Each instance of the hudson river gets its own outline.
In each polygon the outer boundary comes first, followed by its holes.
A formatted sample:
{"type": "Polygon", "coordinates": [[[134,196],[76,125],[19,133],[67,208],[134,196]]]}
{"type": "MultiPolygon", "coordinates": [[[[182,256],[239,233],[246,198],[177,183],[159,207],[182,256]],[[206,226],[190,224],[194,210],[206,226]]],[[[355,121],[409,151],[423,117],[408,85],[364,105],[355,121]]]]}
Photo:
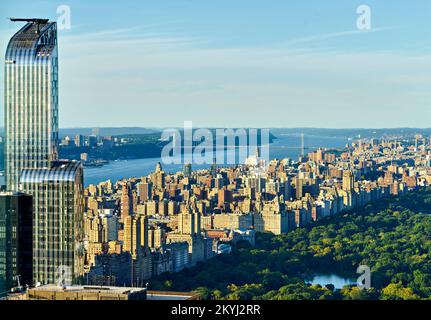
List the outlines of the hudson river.
{"type": "MultiPolygon", "coordinates": [[[[155,168],[157,162],[161,162],[165,172],[174,173],[182,170],[182,165],[172,164],[164,164],[159,156],[155,158],[139,159],[131,160],[113,161],[103,167],[95,168],[85,168],[84,175],[85,185],[94,184],[110,179],[114,182],[120,179],[134,177],[139,177],[149,175],[155,168]]],[[[288,157],[297,160],[301,152],[301,137],[297,134],[286,134],[284,135],[277,135],[277,139],[269,146],[270,159],[282,159],[288,157]]],[[[318,147],[335,148],[339,148],[343,147],[349,142],[347,137],[332,137],[305,135],[304,141],[305,149],[305,153],[311,152],[318,147]]],[[[211,164],[199,165],[193,164],[193,170],[208,168],[211,164]]]]}

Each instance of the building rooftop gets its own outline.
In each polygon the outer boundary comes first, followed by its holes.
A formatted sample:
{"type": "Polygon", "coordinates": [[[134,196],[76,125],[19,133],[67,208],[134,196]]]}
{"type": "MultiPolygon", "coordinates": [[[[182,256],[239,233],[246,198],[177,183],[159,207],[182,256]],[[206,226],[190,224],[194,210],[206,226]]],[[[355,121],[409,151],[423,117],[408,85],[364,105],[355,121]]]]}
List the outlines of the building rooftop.
{"type": "Polygon", "coordinates": [[[174,292],[154,291],[147,291],[147,300],[196,300],[197,298],[198,297],[194,294],[189,292],[174,292]]]}
{"type": "MultiPolygon", "coordinates": [[[[74,285],[63,288],[53,284],[28,289],[25,299],[21,294],[20,299],[58,300],[126,300],[124,299],[137,300],[196,300],[197,296],[193,293],[185,292],[155,291],[149,291],[145,288],[133,287],[96,286],[90,285],[74,285]]],[[[9,299],[15,299],[11,294],[9,299]]]]}
{"type": "Polygon", "coordinates": [[[51,163],[51,167],[49,168],[26,169],[22,170],[20,181],[22,183],[37,183],[49,181],[74,181],[77,172],[81,167],[81,163],[78,161],[55,161],[51,163]]]}
{"type": "Polygon", "coordinates": [[[29,22],[22,28],[11,38],[6,51],[6,60],[14,61],[16,59],[35,56],[38,50],[43,49],[49,53],[53,50],[56,43],[55,35],[56,31],[56,22],[49,22],[45,20],[41,20],[39,23],[29,22]]]}
{"type": "Polygon", "coordinates": [[[86,285],[82,286],[78,285],[68,286],[64,288],[58,286],[53,284],[49,284],[41,286],[33,288],[31,290],[40,291],[65,292],[106,292],[124,294],[145,291],[145,288],[129,287],[100,286],[86,285]]]}

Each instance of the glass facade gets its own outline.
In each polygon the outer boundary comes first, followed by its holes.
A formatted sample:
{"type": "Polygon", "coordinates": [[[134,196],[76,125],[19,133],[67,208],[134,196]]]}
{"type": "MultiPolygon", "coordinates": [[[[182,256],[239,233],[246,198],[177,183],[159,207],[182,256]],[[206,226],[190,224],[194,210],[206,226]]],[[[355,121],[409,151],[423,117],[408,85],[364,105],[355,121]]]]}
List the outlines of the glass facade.
{"type": "Polygon", "coordinates": [[[56,23],[48,23],[42,24],[28,23],[11,38],[6,51],[5,62],[5,160],[6,186],[8,191],[19,191],[19,179],[22,168],[48,168],[51,160],[57,160],[58,122],[58,70],[57,37],[56,23]]]}
{"type": "Polygon", "coordinates": [[[67,271],[67,281],[77,283],[84,273],[83,220],[84,203],[83,198],[83,172],[81,163],[77,161],[53,161],[49,169],[45,168],[37,169],[23,169],[21,177],[21,185],[24,192],[33,195],[34,212],[33,231],[33,283],[49,284],[58,283],[60,272],[67,271]]]}
{"type": "Polygon", "coordinates": [[[32,269],[33,285],[58,283],[61,278],[63,283],[76,282],[83,273],[84,256],[83,251],[83,170],[80,162],[58,160],[58,66],[57,32],[56,22],[40,21],[30,21],[11,38],[7,48],[5,60],[5,170],[7,190],[25,192],[33,197],[33,223],[32,242],[33,250],[32,269]]]}
{"type": "Polygon", "coordinates": [[[13,287],[19,286],[16,276],[19,276],[20,285],[32,284],[32,197],[24,194],[11,192],[0,193],[0,296],[6,293],[13,287]]]}

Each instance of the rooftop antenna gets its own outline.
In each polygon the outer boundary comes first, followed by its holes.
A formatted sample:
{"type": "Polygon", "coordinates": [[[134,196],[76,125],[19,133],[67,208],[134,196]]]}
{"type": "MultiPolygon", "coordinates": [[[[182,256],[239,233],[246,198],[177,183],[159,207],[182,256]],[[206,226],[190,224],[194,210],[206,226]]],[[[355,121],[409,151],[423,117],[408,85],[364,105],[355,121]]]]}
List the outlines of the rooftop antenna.
{"type": "Polygon", "coordinates": [[[24,22],[36,24],[37,27],[36,34],[39,34],[40,32],[40,25],[43,24],[47,24],[49,21],[49,19],[31,18],[9,18],[11,22],[24,22]]]}

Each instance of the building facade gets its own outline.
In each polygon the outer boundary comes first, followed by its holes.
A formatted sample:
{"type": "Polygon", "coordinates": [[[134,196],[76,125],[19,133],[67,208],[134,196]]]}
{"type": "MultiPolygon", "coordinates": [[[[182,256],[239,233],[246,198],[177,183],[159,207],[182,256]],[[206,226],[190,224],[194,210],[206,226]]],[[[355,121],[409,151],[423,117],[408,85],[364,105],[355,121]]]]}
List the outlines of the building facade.
{"type": "Polygon", "coordinates": [[[0,193],[0,296],[19,284],[23,285],[32,284],[32,200],[31,196],[19,193],[11,192],[0,193]]]}
{"type": "Polygon", "coordinates": [[[33,195],[33,279],[34,283],[49,284],[58,282],[60,270],[66,270],[68,277],[64,280],[75,282],[83,275],[84,261],[83,241],[84,237],[83,218],[84,205],[83,196],[83,171],[81,163],[76,161],[57,161],[52,163],[50,168],[34,169],[23,169],[20,182],[23,192],[33,195]]]}
{"type": "Polygon", "coordinates": [[[43,19],[12,19],[12,21],[23,21],[28,22],[9,41],[5,58],[5,130],[6,134],[5,153],[6,190],[23,192],[32,196],[33,202],[33,281],[33,285],[39,283],[43,284],[76,281],[82,276],[84,260],[83,247],[83,169],[79,161],[58,161],[58,56],[56,23],[43,19]]]}
{"type": "Polygon", "coordinates": [[[49,168],[51,161],[58,159],[58,64],[56,23],[44,20],[37,22],[29,22],[11,38],[6,51],[5,62],[5,167],[7,191],[19,191],[19,181],[21,170],[25,168],[49,168]]]}

